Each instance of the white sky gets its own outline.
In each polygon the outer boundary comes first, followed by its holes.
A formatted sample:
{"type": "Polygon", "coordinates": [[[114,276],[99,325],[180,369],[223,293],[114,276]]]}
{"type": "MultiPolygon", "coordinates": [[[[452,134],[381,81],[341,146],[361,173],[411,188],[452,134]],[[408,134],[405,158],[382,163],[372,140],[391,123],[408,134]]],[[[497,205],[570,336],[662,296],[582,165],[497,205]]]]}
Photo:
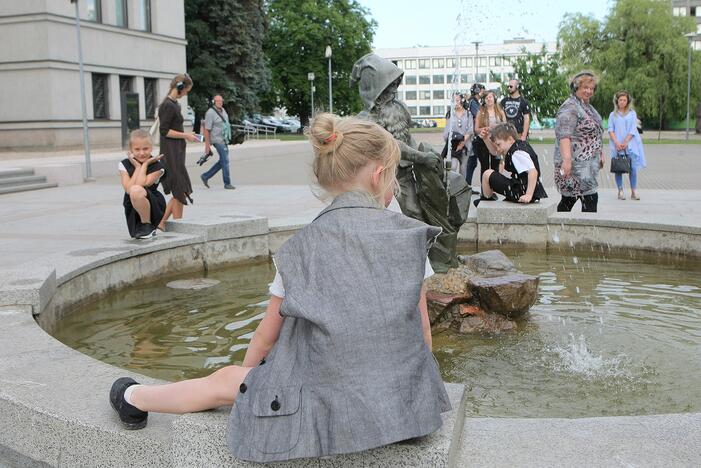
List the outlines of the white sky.
{"type": "Polygon", "coordinates": [[[592,14],[601,20],[613,4],[612,0],[590,0],[583,2],[576,2],[549,0],[504,0],[493,3],[468,0],[359,0],[360,4],[369,9],[378,26],[374,40],[374,48],[387,48],[421,46],[447,46],[467,44],[474,40],[486,43],[498,43],[518,36],[532,38],[538,41],[555,41],[560,21],[566,12],[592,14]]]}

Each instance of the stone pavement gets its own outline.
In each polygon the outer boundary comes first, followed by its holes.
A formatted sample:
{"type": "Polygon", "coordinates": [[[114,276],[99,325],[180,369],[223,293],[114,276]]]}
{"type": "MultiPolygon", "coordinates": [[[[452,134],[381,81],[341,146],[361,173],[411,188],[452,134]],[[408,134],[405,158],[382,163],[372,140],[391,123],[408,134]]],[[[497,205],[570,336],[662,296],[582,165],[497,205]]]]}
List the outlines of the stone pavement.
{"type": "MultiPolygon", "coordinates": [[[[10,267],[59,251],[66,251],[86,245],[124,239],[128,237],[121,203],[123,192],[117,176],[117,163],[124,155],[120,152],[95,154],[93,166],[98,177],[95,182],[0,196],[0,267],[10,267]]],[[[199,174],[205,171],[194,163],[202,152],[202,145],[189,145],[188,168],[194,188],[194,205],[185,208],[184,218],[223,214],[248,214],[268,217],[271,227],[309,222],[324,204],[313,195],[310,146],[305,141],[285,142],[263,140],[232,147],[231,156],[232,178],[237,190],[223,190],[219,174],[210,181],[211,189],[206,189],[199,179],[199,174]]],[[[701,151],[701,145],[665,145],[647,145],[648,166],[639,176],[641,201],[617,201],[612,174],[602,171],[599,213],[587,215],[583,218],[641,221],[701,227],[701,187],[698,168],[701,151]]],[[[82,155],[71,154],[55,157],[0,161],[0,168],[69,164],[73,171],[80,171],[82,155]]],[[[551,145],[535,145],[542,162],[544,183],[552,199],[560,198],[552,185],[551,145]]],[[[562,217],[582,217],[577,204],[571,214],[557,214],[562,217]]]]}
{"type": "MultiPolygon", "coordinates": [[[[701,414],[614,418],[546,419],[466,418],[457,466],[700,466],[701,458],[698,449],[701,430],[701,414]]],[[[125,241],[128,237],[121,205],[123,192],[118,180],[116,164],[122,156],[118,151],[96,154],[96,167],[102,174],[95,182],[0,196],[0,270],[21,269],[25,262],[40,261],[57,253],[98,248],[125,241]]],[[[308,223],[324,204],[313,195],[310,183],[311,150],[307,142],[255,142],[232,148],[232,178],[238,189],[231,191],[223,190],[221,178],[211,180],[212,189],[206,189],[198,178],[203,169],[193,165],[202,150],[193,144],[188,157],[188,166],[194,189],[195,205],[185,208],[185,220],[220,214],[231,215],[248,214],[268,217],[271,228],[308,223]]],[[[566,222],[646,222],[667,225],[673,229],[698,232],[701,227],[701,190],[696,182],[697,160],[701,155],[701,147],[697,145],[648,145],[648,169],[641,174],[641,201],[618,201],[609,174],[603,173],[599,213],[583,214],[578,211],[552,215],[566,222]]],[[[32,164],[66,165],[81,171],[80,155],[67,154],[56,157],[37,158],[32,164]]],[[[551,164],[546,152],[550,145],[536,145],[543,162],[545,183],[552,198],[557,199],[548,170],[551,164]]],[[[18,161],[10,159],[0,162],[0,169],[27,165],[27,158],[18,161]]],[[[474,223],[476,210],[472,209],[469,223],[474,223]]],[[[98,416],[109,410],[105,405],[98,416]]],[[[106,370],[106,382],[112,374],[106,370]]]]}

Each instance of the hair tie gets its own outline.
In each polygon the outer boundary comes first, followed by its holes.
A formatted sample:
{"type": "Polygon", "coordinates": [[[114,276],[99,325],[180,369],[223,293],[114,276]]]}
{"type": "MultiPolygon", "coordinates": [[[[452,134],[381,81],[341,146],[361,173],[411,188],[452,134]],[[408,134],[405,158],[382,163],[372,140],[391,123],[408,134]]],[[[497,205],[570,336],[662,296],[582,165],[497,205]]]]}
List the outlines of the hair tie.
{"type": "Polygon", "coordinates": [[[337,137],[337,133],[333,133],[333,134],[323,140],[324,143],[327,144],[331,143],[335,141],[337,137]]]}

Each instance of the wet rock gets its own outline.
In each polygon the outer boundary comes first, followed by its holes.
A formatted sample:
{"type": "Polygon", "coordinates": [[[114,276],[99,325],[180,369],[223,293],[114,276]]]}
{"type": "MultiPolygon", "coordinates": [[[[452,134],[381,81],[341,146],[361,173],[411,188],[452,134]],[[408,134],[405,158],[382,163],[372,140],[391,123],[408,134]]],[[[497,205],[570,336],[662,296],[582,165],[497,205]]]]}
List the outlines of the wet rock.
{"type": "Polygon", "coordinates": [[[537,300],[537,289],[539,280],[537,277],[520,273],[514,273],[496,277],[474,277],[469,280],[470,285],[482,308],[489,313],[499,314],[511,318],[516,318],[526,313],[537,300]]]}
{"type": "Polygon", "coordinates": [[[513,263],[505,254],[498,250],[491,250],[468,256],[460,256],[459,260],[470,270],[482,276],[498,276],[517,271],[513,263]]]}
{"type": "Polygon", "coordinates": [[[426,281],[429,318],[434,333],[451,328],[461,333],[500,333],[516,330],[516,319],[522,316],[537,300],[538,277],[519,273],[511,262],[501,251],[493,250],[460,258],[462,264],[443,274],[437,274],[426,281]]]}

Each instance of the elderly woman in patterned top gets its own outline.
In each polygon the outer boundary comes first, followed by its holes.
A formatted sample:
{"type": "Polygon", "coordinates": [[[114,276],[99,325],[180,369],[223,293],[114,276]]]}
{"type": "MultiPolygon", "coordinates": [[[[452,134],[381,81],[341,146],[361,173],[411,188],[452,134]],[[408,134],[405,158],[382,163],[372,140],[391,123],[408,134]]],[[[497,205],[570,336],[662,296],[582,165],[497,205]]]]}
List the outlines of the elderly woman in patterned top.
{"type": "Polygon", "coordinates": [[[574,76],[570,84],[571,94],[558,111],[555,128],[557,142],[554,155],[555,183],[562,198],[557,207],[558,211],[571,211],[577,200],[581,200],[582,212],[597,212],[598,186],[597,176],[604,163],[604,157],[602,145],[602,118],[590,103],[597,86],[597,77],[591,72],[582,72],[574,76]]]}

